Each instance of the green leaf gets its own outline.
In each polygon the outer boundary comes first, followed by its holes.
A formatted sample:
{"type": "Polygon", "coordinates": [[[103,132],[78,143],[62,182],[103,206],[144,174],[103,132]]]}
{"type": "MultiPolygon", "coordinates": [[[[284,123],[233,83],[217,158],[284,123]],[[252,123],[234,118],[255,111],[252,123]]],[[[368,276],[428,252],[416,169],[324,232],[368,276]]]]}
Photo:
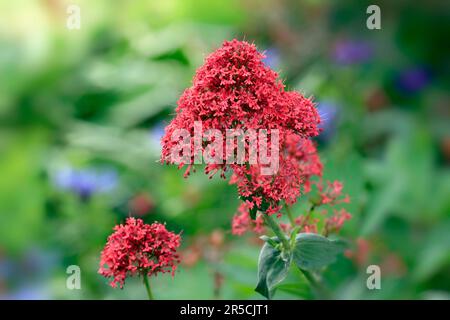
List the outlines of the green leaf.
{"type": "Polygon", "coordinates": [[[265,235],[264,235],[259,238],[270,245],[275,248],[280,244],[277,237],[273,237],[271,238],[265,235]]]}
{"type": "Polygon", "coordinates": [[[261,250],[258,263],[258,283],[255,291],[270,299],[274,293],[276,285],[280,283],[287,276],[292,256],[283,254],[279,249],[275,248],[270,244],[266,243],[261,250]]]}
{"type": "Polygon", "coordinates": [[[326,266],[335,261],[336,257],[345,249],[345,245],[342,241],[336,240],[330,240],[327,238],[317,234],[309,233],[301,233],[297,235],[293,252],[293,259],[295,263],[299,268],[307,270],[316,270],[326,266]]]}
{"type": "Polygon", "coordinates": [[[296,226],[296,227],[292,229],[290,236],[290,241],[289,239],[291,247],[295,246],[296,237],[298,233],[301,228],[300,226],[296,226]]]}

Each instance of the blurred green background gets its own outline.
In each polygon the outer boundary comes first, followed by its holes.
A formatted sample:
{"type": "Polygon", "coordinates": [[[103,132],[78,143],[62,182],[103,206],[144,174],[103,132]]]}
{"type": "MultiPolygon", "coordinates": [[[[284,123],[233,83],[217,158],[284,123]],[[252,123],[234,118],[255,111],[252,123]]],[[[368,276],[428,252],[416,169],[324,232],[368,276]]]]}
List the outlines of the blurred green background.
{"type": "MultiPolygon", "coordinates": [[[[175,277],[163,276],[151,280],[157,298],[186,299],[214,298],[261,299],[254,291],[260,242],[253,236],[231,236],[231,220],[238,204],[236,188],[217,178],[210,180],[200,172],[185,180],[175,166],[161,166],[159,140],[176,107],[176,102],[207,54],[233,38],[254,42],[267,56],[265,62],[280,74],[288,87],[314,97],[324,121],[322,135],[317,139],[327,178],[342,180],[352,201],[346,208],[353,216],[340,233],[352,243],[348,253],[328,268],[323,277],[337,299],[425,299],[450,298],[450,130],[448,37],[450,5],[440,0],[412,4],[406,1],[376,1],[381,9],[381,30],[366,29],[368,1],[219,0],[109,1],[18,0],[0,2],[0,299],[145,299],[145,291],[138,279],[128,280],[124,290],[112,289],[97,272],[100,253],[112,227],[130,215],[153,221],[167,222],[168,229],[183,233],[182,263],[175,277]],[[382,290],[368,290],[366,268],[372,264],[381,266],[382,290]],[[81,30],[69,30],[66,26],[68,4],[78,4],[81,10],[81,30]],[[80,265],[82,290],[66,289],[66,267],[80,265]]],[[[296,299],[312,297],[304,278],[293,270],[277,292],[276,298],[296,299]]],[[[300,215],[302,199],[293,209],[300,215]]]]}

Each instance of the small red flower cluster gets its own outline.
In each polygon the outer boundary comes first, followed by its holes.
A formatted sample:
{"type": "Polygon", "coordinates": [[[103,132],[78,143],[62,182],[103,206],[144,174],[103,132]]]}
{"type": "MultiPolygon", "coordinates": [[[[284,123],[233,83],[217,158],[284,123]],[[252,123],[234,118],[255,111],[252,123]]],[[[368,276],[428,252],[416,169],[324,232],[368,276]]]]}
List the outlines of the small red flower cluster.
{"type": "MultiPolygon", "coordinates": [[[[194,135],[194,121],[201,121],[203,132],[210,129],[217,129],[225,135],[228,129],[238,129],[245,132],[250,131],[265,130],[270,137],[276,128],[279,135],[279,169],[274,175],[261,175],[261,164],[249,164],[249,139],[244,141],[246,151],[244,164],[226,164],[230,154],[234,154],[237,149],[227,150],[223,154],[223,164],[208,164],[205,169],[206,174],[221,171],[221,176],[225,177],[224,171],[231,169],[233,173],[230,182],[237,185],[241,197],[255,204],[258,208],[269,214],[280,212],[279,201],[284,200],[292,205],[300,194],[302,184],[307,192],[309,188],[309,176],[320,175],[322,167],[314,145],[309,139],[319,133],[318,125],[321,120],[312,101],[297,92],[285,90],[284,86],[278,75],[263,63],[264,55],[258,52],[255,46],[244,41],[233,40],[224,42],[220,48],[207,57],[203,66],[199,68],[194,78],[192,87],[188,88],[179,99],[175,117],[167,127],[162,142],[162,162],[175,163],[171,156],[172,149],[180,142],[171,140],[177,129],[184,129],[194,135]]],[[[191,154],[191,161],[186,172],[188,175],[196,154],[191,154]]],[[[267,145],[267,150],[272,150],[270,141],[267,145]]],[[[201,141],[204,148],[207,142],[201,141]]],[[[181,163],[181,167],[188,163],[181,163]]]]}
{"type": "Polygon", "coordinates": [[[268,202],[268,206],[265,211],[270,214],[279,212],[280,208],[277,204],[282,200],[291,205],[296,202],[302,191],[305,193],[309,192],[311,188],[311,183],[310,178],[314,176],[321,176],[323,167],[315,146],[311,140],[303,138],[294,134],[290,134],[286,136],[283,152],[280,153],[280,164],[278,172],[275,176],[262,175],[258,165],[248,167],[240,166],[235,166],[233,174],[230,180],[230,184],[236,184],[238,187],[239,194],[253,202],[260,208],[264,200],[268,202]]]}
{"type": "Polygon", "coordinates": [[[340,210],[333,210],[333,215],[325,220],[324,233],[326,235],[330,234],[332,232],[338,232],[342,227],[345,221],[349,220],[352,217],[350,213],[348,213],[345,209],[341,208],[340,210]]]}
{"type": "Polygon", "coordinates": [[[350,201],[348,196],[342,197],[344,198],[341,197],[343,188],[343,184],[339,181],[329,182],[328,180],[327,185],[325,189],[320,183],[318,186],[320,193],[321,199],[321,203],[324,204],[328,204],[333,205],[341,203],[349,203],[349,200],[350,201]]]}
{"type": "Polygon", "coordinates": [[[232,234],[237,235],[242,235],[248,231],[252,231],[258,234],[262,234],[265,230],[264,225],[264,221],[260,213],[253,221],[250,216],[249,209],[253,208],[254,204],[248,201],[246,201],[241,203],[241,204],[238,208],[238,213],[233,217],[232,224],[232,234]]]}
{"type": "Polygon", "coordinates": [[[112,278],[110,285],[116,288],[118,284],[122,288],[125,282],[127,276],[142,275],[146,275],[150,276],[170,272],[173,276],[179,261],[179,257],[176,251],[180,244],[180,236],[168,231],[164,225],[156,222],[150,225],[146,224],[140,219],[128,218],[125,224],[118,225],[114,227],[114,233],[109,236],[107,243],[101,255],[100,267],[98,272],[105,277],[112,278]]]}
{"type": "MultiPolygon", "coordinates": [[[[283,231],[287,232],[291,231],[293,227],[298,227],[298,232],[313,233],[321,233],[326,236],[332,233],[338,232],[342,227],[345,222],[351,218],[351,214],[347,212],[344,208],[336,209],[333,207],[342,203],[349,203],[350,200],[348,196],[343,194],[343,185],[340,181],[326,182],[326,187],[324,187],[322,181],[314,182],[318,192],[318,200],[314,202],[312,208],[308,211],[294,219],[292,223],[286,223],[280,222],[280,226],[283,231]],[[319,231],[319,225],[322,226],[319,231]]],[[[242,235],[248,231],[260,234],[264,232],[264,225],[261,215],[257,216],[254,221],[250,218],[250,214],[253,204],[247,201],[241,204],[238,210],[232,221],[232,233],[235,235],[242,235]]]]}

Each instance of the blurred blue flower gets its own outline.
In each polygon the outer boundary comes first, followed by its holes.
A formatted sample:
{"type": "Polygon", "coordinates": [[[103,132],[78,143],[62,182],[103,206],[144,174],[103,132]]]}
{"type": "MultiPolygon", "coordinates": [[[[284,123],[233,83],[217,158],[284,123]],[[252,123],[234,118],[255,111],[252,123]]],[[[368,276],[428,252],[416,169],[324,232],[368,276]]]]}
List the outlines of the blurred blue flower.
{"type": "Polygon", "coordinates": [[[11,293],[1,296],[0,297],[1,300],[45,300],[50,299],[50,295],[48,291],[49,291],[44,285],[36,284],[34,285],[30,285],[19,288],[11,293]]]}
{"type": "Polygon", "coordinates": [[[159,153],[160,152],[162,148],[161,141],[165,133],[165,128],[166,124],[165,123],[161,121],[153,126],[149,131],[149,136],[152,149],[153,150],[158,152],[159,153]]]}
{"type": "Polygon", "coordinates": [[[78,195],[81,199],[85,200],[91,197],[95,193],[103,193],[111,191],[117,185],[117,172],[112,169],[97,170],[91,169],[76,169],[69,167],[65,167],[65,168],[58,170],[54,178],[54,185],[66,191],[70,191],[78,195]]]}
{"type": "Polygon", "coordinates": [[[59,258],[57,253],[53,251],[47,251],[37,248],[29,248],[26,252],[21,262],[21,276],[35,276],[44,277],[50,275],[51,271],[56,267],[59,261],[59,258]]]}
{"type": "Polygon", "coordinates": [[[278,49],[274,47],[271,47],[264,51],[265,59],[264,57],[263,61],[266,65],[272,69],[276,69],[279,67],[280,61],[280,54],[278,49]]]}
{"type": "Polygon", "coordinates": [[[349,39],[341,40],[335,45],[332,57],[334,61],[338,64],[343,65],[347,65],[363,63],[368,61],[372,58],[374,53],[373,47],[370,42],[359,40],[349,39]]]}
{"type": "Polygon", "coordinates": [[[16,269],[14,262],[8,259],[2,258],[0,258],[0,279],[7,279],[12,277],[16,269]]]}
{"type": "Polygon", "coordinates": [[[339,112],[340,107],[336,102],[330,101],[322,101],[317,104],[317,108],[321,119],[321,122],[318,127],[322,130],[319,135],[317,139],[324,143],[328,142],[335,134],[337,129],[339,112]]]}
{"type": "Polygon", "coordinates": [[[396,84],[399,90],[405,93],[409,94],[413,94],[418,92],[428,85],[431,80],[431,72],[427,68],[420,66],[416,66],[404,70],[399,73],[396,79],[396,84]]]}
{"type": "Polygon", "coordinates": [[[165,133],[165,125],[163,122],[159,122],[150,129],[149,133],[152,143],[159,145],[161,145],[161,140],[165,133]]]}
{"type": "Polygon", "coordinates": [[[15,260],[11,260],[5,256],[0,258],[0,280],[3,279],[8,289],[5,293],[0,294],[0,299],[8,299],[17,300],[24,299],[28,300],[39,299],[49,299],[47,287],[48,280],[59,261],[58,255],[52,251],[45,251],[38,248],[30,248],[22,256],[15,260]]]}

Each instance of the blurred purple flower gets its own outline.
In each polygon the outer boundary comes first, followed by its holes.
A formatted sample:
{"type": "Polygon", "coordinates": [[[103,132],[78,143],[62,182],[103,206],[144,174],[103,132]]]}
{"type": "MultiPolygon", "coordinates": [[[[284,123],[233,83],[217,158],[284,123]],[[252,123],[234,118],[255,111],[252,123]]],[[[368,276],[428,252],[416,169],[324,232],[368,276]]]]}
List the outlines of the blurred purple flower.
{"type": "Polygon", "coordinates": [[[6,256],[0,257],[0,280],[4,280],[6,290],[2,295],[0,292],[0,300],[6,299],[11,300],[21,300],[48,299],[47,286],[48,280],[59,261],[58,255],[52,251],[45,251],[38,248],[30,248],[25,252],[23,256],[19,257],[14,260],[7,258],[6,256]]]}
{"type": "Polygon", "coordinates": [[[0,258],[0,279],[7,279],[13,276],[13,275],[16,269],[17,270],[15,265],[13,261],[9,260],[4,257],[2,258],[0,258]]]}
{"type": "Polygon", "coordinates": [[[333,60],[338,64],[343,65],[347,65],[363,63],[368,61],[372,58],[374,53],[373,47],[370,42],[359,40],[349,39],[345,39],[337,42],[334,48],[333,55],[333,60]]]}
{"type": "Polygon", "coordinates": [[[66,167],[56,172],[54,179],[54,185],[66,191],[70,191],[78,195],[81,199],[86,200],[91,197],[95,193],[103,193],[111,191],[117,185],[117,172],[112,169],[97,170],[91,169],[75,169],[70,167],[66,167]]]}
{"type": "Polygon", "coordinates": [[[43,285],[34,284],[36,285],[30,285],[18,288],[18,289],[11,293],[6,295],[0,296],[0,300],[45,300],[50,299],[50,294],[49,296],[48,289],[43,285]]]}
{"type": "Polygon", "coordinates": [[[38,275],[42,277],[49,275],[53,268],[57,266],[59,260],[58,253],[51,251],[45,251],[41,249],[37,248],[29,248],[26,252],[21,262],[21,276],[34,276],[38,275]]]}
{"type": "Polygon", "coordinates": [[[318,140],[325,143],[329,141],[335,134],[337,128],[339,112],[340,107],[336,102],[330,101],[323,101],[318,103],[317,107],[321,120],[321,122],[318,127],[322,130],[318,137],[318,140]]]}
{"type": "Polygon", "coordinates": [[[412,94],[418,92],[428,85],[431,80],[431,72],[427,68],[420,66],[414,66],[416,67],[409,68],[404,70],[399,73],[396,79],[396,84],[399,90],[405,93],[412,94]]]}
{"type": "Polygon", "coordinates": [[[274,47],[271,47],[262,53],[266,56],[265,57],[263,60],[264,63],[269,67],[273,69],[277,69],[280,63],[280,54],[278,49],[274,47]]]}
{"type": "Polygon", "coordinates": [[[164,137],[165,131],[166,123],[162,121],[157,123],[149,130],[150,145],[153,152],[161,153],[159,152],[162,150],[162,146],[161,142],[163,135],[164,137]]]}
{"type": "Polygon", "coordinates": [[[161,145],[161,140],[165,133],[165,127],[166,125],[162,122],[160,122],[156,124],[150,129],[149,133],[151,141],[157,145],[161,145]]]}

